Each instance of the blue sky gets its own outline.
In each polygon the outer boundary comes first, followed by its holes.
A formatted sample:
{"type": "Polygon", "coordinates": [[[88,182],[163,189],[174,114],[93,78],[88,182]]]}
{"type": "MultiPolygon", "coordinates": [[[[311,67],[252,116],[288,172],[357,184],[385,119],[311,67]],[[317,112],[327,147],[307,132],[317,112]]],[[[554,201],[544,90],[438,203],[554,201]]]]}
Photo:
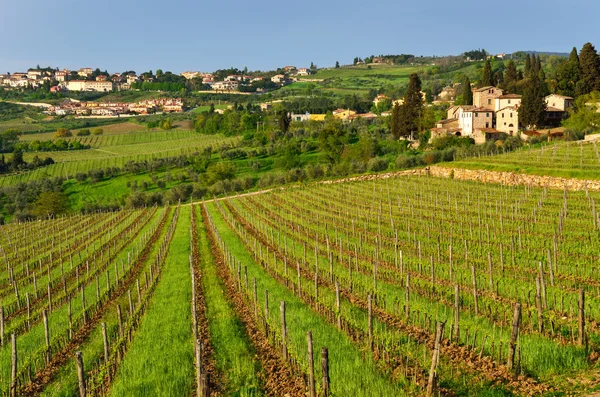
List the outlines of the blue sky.
{"type": "Polygon", "coordinates": [[[515,2],[484,2],[480,0],[421,0],[405,1],[308,0],[292,2],[261,0],[250,2],[181,0],[161,1],[105,0],[98,2],[86,0],[30,0],[22,2],[5,0],[0,7],[0,73],[25,70],[36,65],[66,68],[96,67],[113,72],[129,70],[141,72],[160,68],[178,73],[188,70],[210,71],[231,66],[266,70],[290,64],[300,67],[309,65],[311,61],[320,66],[332,66],[338,59],[342,64],[350,63],[355,56],[407,53],[418,55],[438,55],[459,54],[470,49],[483,48],[494,53],[527,50],[569,52],[574,45],[580,49],[588,40],[600,49],[600,31],[595,25],[600,9],[600,2],[588,0],[522,0],[515,2]]]}

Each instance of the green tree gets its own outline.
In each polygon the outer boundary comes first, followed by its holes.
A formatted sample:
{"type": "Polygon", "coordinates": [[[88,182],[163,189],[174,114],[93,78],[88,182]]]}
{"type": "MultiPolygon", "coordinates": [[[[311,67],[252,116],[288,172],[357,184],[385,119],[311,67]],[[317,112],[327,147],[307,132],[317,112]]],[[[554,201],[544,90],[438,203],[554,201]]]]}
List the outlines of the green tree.
{"type": "Polygon", "coordinates": [[[338,163],[344,150],[343,129],[337,124],[335,120],[328,121],[319,134],[319,146],[324,158],[328,163],[333,164],[338,163]]]}
{"type": "Polygon", "coordinates": [[[21,150],[15,150],[12,157],[11,161],[11,165],[12,169],[16,171],[26,164],[23,158],[23,151],[21,150]]]}
{"type": "Polygon", "coordinates": [[[504,72],[503,88],[509,92],[513,93],[516,92],[516,85],[519,79],[518,71],[514,62],[510,60],[504,72]]]}
{"type": "Polygon", "coordinates": [[[488,58],[485,62],[484,67],[482,73],[482,79],[481,83],[482,87],[489,86],[493,86],[494,84],[492,72],[492,68],[491,63],[489,59],[488,58]]]}
{"type": "Polygon", "coordinates": [[[544,91],[544,85],[537,75],[533,74],[527,80],[524,88],[521,105],[519,108],[519,115],[520,123],[529,128],[536,128],[542,125],[545,119],[546,113],[546,105],[544,91]]]}
{"type": "Polygon", "coordinates": [[[458,95],[462,96],[462,105],[472,105],[473,103],[473,92],[471,86],[471,82],[468,76],[464,74],[464,77],[461,83],[461,87],[460,94],[458,95]]]}
{"type": "Polygon", "coordinates": [[[524,75],[525,77],[529,77],[530,74],[532,69],[532,60],[530,54],[526,54],[525,58],[524,75]]]}
{"type": "Polygon", "coordinates": [[[336,61],[335,66],[335,68],[340,68],[340,66],[339,61],[336,61]]]}
{"type": "Polygon", "coordinates": [[[67,195],[61,192],[48,191],[40,194],[34,203],[32,213],[39,218],[47,218],[50,216],[54,216],[66,213],[69,209],[69,199],[67,195]]]}
{"type": "Polygon", "coordinates": [[[164,130],[169,130],[173,128],[173,126],[171,118],[167,118],[160,123],[160,128],[164,130]]]}
{"type": "Polygon", "coordinates": [[[424,106],[421,91],[421,81],[419,77],[416,73],[410,74],[408,87],[403,99],[403,103],[400,107],[400,130],[399,135],[403,137],[410,137],[411,140],[414,139],[415,133],[420,133],[422,128],[422,119],[424,106]]]}
{"type": "Polygon", "coordinates": [[[393,135],[395,138],[399,138],[401,133],[401,119],[400,121],[401,114],[401,110],[400,105],[396,102],[392,109],[391,120],[391,131],[393,135]]]}
{"type": "Polygon", "coordinates": [[[15,146],[19,140],[19,136],[22,134],[19,130],[10,128],[6,130],[0,134],[0,147],[2,152],[9,152],[13,151],[15,146]]]}
{"type": "Polygon", "coordinates": [[[279,129],[283,134],[287,133],[289,126],[291,122],[291,118],[287,110],[283,109],[278,112],[278,123],[279,129]]]}
{"type": "Polygon", "coordinates": [[[557,82],[557,94],[574,97],[576,94],[576,87],[579,80],[580,80],[581,74],[579,58],[576,47],[574,47],[571,52],[567,61],[561,64],[556,72],[557,82]]]}
{"type": "Polygon", "coordinates": [[[569,117],[563,121],[562,126],[568,131],[573,133],[581,139],[582,139],[584,135],[592,132],[596,130],[600,124],[600,114],[598,111],[598,105],[600,102],[600,93],[596,91],[590,94],[578,97],[575,102],[575,106],[569,110],[569,117]]]}
{"type": "Polygon", "coordinates": [[[600,90],[600,59],[594,47],[591,43],[586,43],[583,47],[580,53],[579,58],[581,74],[581,77],[576,87],[576,95],[585,95],[591,93],[589,92],[600,90]]]}

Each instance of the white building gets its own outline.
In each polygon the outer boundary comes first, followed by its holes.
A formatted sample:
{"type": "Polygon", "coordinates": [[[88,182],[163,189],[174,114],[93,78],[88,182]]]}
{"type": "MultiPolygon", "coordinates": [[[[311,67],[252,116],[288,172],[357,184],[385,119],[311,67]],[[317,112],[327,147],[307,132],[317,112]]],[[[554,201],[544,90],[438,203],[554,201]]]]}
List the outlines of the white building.
{"type": "Polygon", "coordinates": [[[239,82],[237,81],[220,81],[212,84],[211,88],[216,91],[234,91],[238,90],[239,86],[239,82]]]}
{"type": "Polygon", "coordinates": [[[113,83],[109,81],[94,81],[76,80],[66,82],[66,89],[69,91],[87,91],[108,92],[113,90],[113,83]]]}

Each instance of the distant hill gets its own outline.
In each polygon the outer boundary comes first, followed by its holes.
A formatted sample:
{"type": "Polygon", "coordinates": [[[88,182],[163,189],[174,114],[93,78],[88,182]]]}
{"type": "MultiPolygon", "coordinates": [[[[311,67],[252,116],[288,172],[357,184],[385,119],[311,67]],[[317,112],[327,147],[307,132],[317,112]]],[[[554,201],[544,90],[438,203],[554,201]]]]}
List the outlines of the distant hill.
{"type": "Polygon", "coordinates": [[[512,55],[516,55],[520,53],[528,54],[541,55],[545,55],[549,56],[552,55],[564,57],[568,58],[570,54],[567,52],[548,52],[530,51],[517,51],[512,55]]]}

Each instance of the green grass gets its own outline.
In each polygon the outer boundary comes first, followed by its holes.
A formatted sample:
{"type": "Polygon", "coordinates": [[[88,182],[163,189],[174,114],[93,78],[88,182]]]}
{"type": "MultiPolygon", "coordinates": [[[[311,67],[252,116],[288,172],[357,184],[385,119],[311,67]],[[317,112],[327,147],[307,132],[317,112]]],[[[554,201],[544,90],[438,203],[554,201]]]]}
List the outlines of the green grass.
{"type": "MultiPolygon", "coordinates": [[[[213,218],[215,225],[227,247],[236,259],[248,266],[248,280],[257,279],[259,302],[259,307],[264,307],[264,290],[267,289],[272,307],[277,307],[280,301],[285,301],[286,305],[290,353],[305,363],[306,351],[306,332],[310,330],[313,334],[314,351],[319,352],[323,346],[329,347],[331,385],[334,395],[371,396],[375,395],[388,396],[396,396],[405,395],[402,386],[394,383],[377,371],[375,364],[369,356],[365,358],[361,351],[354,346],[348,337],[322,319],[292,293],[268,275],[253,259],[234,232],[230,230],[216,209],[214,203],[209,203],[208,208],[213,218]]],[[[279,310],[269,310],[272,323],[279,324],[279,310]]],[[[317,364],[316,378],[320,380],[320,371],[317,364]]]]}
{"type": "Polygon", "coordinates": [[[259,363],[255,357],[255,351],[245,331],[244,326],[234,312],[232,307],[224,293],[225,287],[217,272],[207,235],[200,216],[197,216],[198,222],[200,262],[200,268],[202,275],[202,287],[206,304],[206,316],[208,323],[211,345],[218,370],[224,375],[223,391],[226,395],[235,396],[256,396],[263,395],[260,385],[260,381],[262,370],[259,363]]]}
{"type": "MultiPolygon", "coordinates": [[[[194,113],[200,113],[209,111],[211,106],[209,105],[201,105],[203,106],[199,106],[191,111],[194,113]]],[[[214,107],[216,109],[229,109],[227,108],[232,105],[229,104],[215,104],[214,107]]]]}
{"type": "Polygon", "coordinates": [[[194,352],[191,319],[191,276],[189,270],[189,260],[190,248],[189,244],[190,212],[189,207],[184,207],[181,211],[160,280],[146,314],[130,348],[120,366],[111,389],[111,396],[186,396],[191,393],[194,376],[194,352]]]}

